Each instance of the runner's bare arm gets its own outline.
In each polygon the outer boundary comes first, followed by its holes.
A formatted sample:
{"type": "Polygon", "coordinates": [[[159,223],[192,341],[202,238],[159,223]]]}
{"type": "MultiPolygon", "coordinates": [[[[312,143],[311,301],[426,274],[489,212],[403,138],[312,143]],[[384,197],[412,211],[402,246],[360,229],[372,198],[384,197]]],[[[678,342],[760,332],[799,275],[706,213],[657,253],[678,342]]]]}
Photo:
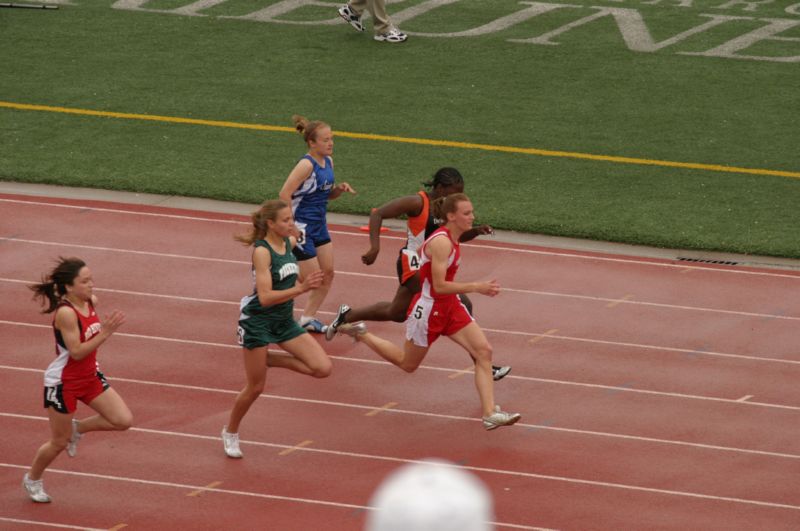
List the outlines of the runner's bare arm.
{"type": "Polygon", "coordinates": [[[397,198],[386,203],[378,208],[372,209],[370,216],[369,223],[370,247],[367,252],[362,255],[362,262],[367,265],[371,265],[376,259],[380,250],[380,233],[383,219],[395,219],[402,215],[413,216],[419,215],[423,206],[423,200],[419,194],[397,198]]]}

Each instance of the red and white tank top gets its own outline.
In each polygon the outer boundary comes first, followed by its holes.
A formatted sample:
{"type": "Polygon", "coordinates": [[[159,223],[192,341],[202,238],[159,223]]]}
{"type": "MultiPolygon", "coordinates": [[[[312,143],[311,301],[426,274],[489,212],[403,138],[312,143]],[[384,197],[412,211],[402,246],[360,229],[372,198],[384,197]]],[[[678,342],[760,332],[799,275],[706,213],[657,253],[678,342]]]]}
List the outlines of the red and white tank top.
{"type": "Polygon", "coordinates": [[[453,281],[460,265],[460,244],[454,240],[449,230],[445,227],[441,227],[435,231],[431,235],[423,244],[420,250],[420,278],[422,289],[421,296],[433,299],[441,299],[451,297],[458,297],[454,294],[438,295],[433,288],[432,280],[431,259],[427,252],[427,246],[434,238],[441,237],[445,237],[450,240],[452,247],[451,251],[448,257],[447,267],[445,277],[445,281],[453,281]]]}
{"type": "MultiPolygon", "coordinates": [[[[75,381],[94,378],[99,370],[99,365],[96,359],[97,349],[80,360],[76,360],[71,357],[63,339],[61,332],[56,328],[54,318],[53,327],[56,345],[55,352],[57,357],[48,367],[44,375],[44,386],[55,386],[70,381],[75,381]]],[[[102,324],[91,302],[88,303],[89,315],[84,317],[72,304],[65,300],[60,303],[56,311],[65,305],[77,315],[80,333],[81,344],[89,340],[100,332],[102,324]]]]}

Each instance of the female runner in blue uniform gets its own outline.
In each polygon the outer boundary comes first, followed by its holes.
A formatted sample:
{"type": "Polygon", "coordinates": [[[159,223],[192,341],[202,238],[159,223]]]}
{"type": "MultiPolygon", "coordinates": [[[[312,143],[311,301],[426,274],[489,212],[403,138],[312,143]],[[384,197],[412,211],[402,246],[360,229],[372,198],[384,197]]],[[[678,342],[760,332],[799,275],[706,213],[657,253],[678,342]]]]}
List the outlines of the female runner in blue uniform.
{"type": "Polygon", "coordinates": [[[324,272],[317,270],[298,279],[299,268],[291,250],[297,241],[292,236],[295,229],[292,213],[287,203],[279,200],[266,201],[252,216],[253,229],[249,234],[237,237],[242,243],[253,246],[252,262],[253,292],[241,300],[238,333],[239,342],[242,347],[247,380],[245,386],[236,399],[227,424],[222,431],[223,446],[226,454],[233,458],[242,458],[238,433],[242,418],[265,388],[267,366],[290,369],[302,374],[322,378],[329,376],[332,369],[332,362],[321,346],[293,320],[293,298],[321,285],[324,272]],[[267,352],[269,343],[277,344],[290,354],[286,355],[267,352]]]}
{"type": "Polygon", "coordinates": [[[324,273],[322,284],[311,291],[300,320],[300,325],[310,332],[324,333],[325,327],[315,316],[330,289],[334,274],[333,248],[326,221],[328,199],[335,199],[345,192],[355,194],[355,190],[347,183],[335,184],[332,158],[333,146],[333,135],[329,125],[320,121],[309,121],[304,117],[296,115],[292,117],[296,128],[302,135],[309,148],[308,153],[300,159],[289,175],[279,194],[280,199],[291,205],[297,229],[297,245],[293,251],[299,263],[301,275],[306,276],[312,272],[320,270],[324,273]]]}

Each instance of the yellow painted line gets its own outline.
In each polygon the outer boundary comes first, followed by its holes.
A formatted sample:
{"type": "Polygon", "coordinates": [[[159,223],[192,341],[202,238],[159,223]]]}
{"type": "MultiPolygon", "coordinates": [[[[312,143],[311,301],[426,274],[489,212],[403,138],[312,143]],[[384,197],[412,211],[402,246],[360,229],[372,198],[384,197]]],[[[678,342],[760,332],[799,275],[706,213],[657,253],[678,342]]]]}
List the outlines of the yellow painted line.
{"type": "Polygon", "coordinates": [[[544,339],[548,336],[555,334],[559,330],[557,329],[551,329],[544,333],[545,334],[540,334],[533,338],[528,341],[528,344],[534,344],[544,339]]]}
{"type": "Polygon", "coordinates": [[[191,492],[187,494],[187,496],[194,497],[196,497],[202,495],[206,490],[207,489],[212,489],[222,484],[222,482],[220,481],[215,481],[211,483],[207,485],[206,485],[204,489],[199,489],[191,492]]]}
{"type": "Polygon", "coordinates": [[[474,368],[474,364],[460,371],[453,373],[448,376],[449,379],[455,379],[460,377],[466,374],[472,373],[474,368]]]}
{"type": "Polygon", "coordinates": [[[108,531],[117,531],[126,527],[127,527],[127,524],[121,523],[109,529],[108,531]]]}
{"type": "MultiPolygon", "coordinates": [[[[593,154],[585,153],[464,142],[350,132],[335,130],[337,137],[444,147],[555,157],[559,157],[628,164],[656,166],[721,172],[776,176],[794,178],[800,178],[800,172],[697,163],[593,154]]],[[[0,108],[63,113],[90,116],[154,121],[277,132],[297,132],[291,127],[210,120],[143,114],[125,113],[74,108],[28,104],[0,101],[0,108]]]]}
{"type": "Polygon", "coordinates": [[[617,305],[630,299],[634,296],[630,294],[626,294],[625,296],[618,300],[613,301],[607,304],[606,307],[609,308],[613,308],[617,306],[617,305]]]}
{"type": "Polygon", "coordinates": [[[297,450],[313,444],[313,440],[306,440],[299,443],[293,447],[284,450],[279,453],[280,457],[281,456],[287,455],[297,450]]]}
{"type": "Polygon", "coordinates": [[[374,416],[378,414],[383,411],[390,409],[398,405],[398,403],[394,402],[390,402],[379,408],[375,409],[374,409],[366,413],[365,416],[374,416]]]}
{"type": "Polygon", "coordinates": [[[80,115],[113,118],[143,120],[176,123],[245,129],[269,131],[290,132],[296,133],[296,129],[289,127],[276,126],[209,120],[142,114],[123,113],[72,108],[25,104],[19,104],[8,102],[0,101],[0,106],[20,110],[26,110],[54,112],[80,115]]]}

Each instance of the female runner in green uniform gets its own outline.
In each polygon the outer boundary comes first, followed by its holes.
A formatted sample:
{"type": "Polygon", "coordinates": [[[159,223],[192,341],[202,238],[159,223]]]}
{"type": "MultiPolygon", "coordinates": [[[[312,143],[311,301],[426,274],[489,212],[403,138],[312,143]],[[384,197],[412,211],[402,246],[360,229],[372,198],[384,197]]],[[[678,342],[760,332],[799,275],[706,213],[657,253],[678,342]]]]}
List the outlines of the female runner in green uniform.
{"type": "Polygon", "coordinates": [[[243,348],[244,362],[247,379],[245,387],[237,396],[227,425],[221,430],[225,453],[231,458],[242,458],[238,434],[240,423],[250,407],[264,390],[267,367],[281,367],[319,378],[329,377],[332,369],[331,360],[319,344],[293,319],[294,298],[322,284],[323,271],[315,271],[302,279],[298,278],[299,269],[292,250],[297,241],[293,238],[294,220],[290,206],[278,199],[265,202],[252,216],[253,229],[251,233],[235,238],[245,244],[253,246],[252,269],[254,288],[252,293],[241,300],[238,333],[239,342],[243,348]],[[268,352],[269,343],[277,344],[291,355],[284,355],[268,352]]]}

